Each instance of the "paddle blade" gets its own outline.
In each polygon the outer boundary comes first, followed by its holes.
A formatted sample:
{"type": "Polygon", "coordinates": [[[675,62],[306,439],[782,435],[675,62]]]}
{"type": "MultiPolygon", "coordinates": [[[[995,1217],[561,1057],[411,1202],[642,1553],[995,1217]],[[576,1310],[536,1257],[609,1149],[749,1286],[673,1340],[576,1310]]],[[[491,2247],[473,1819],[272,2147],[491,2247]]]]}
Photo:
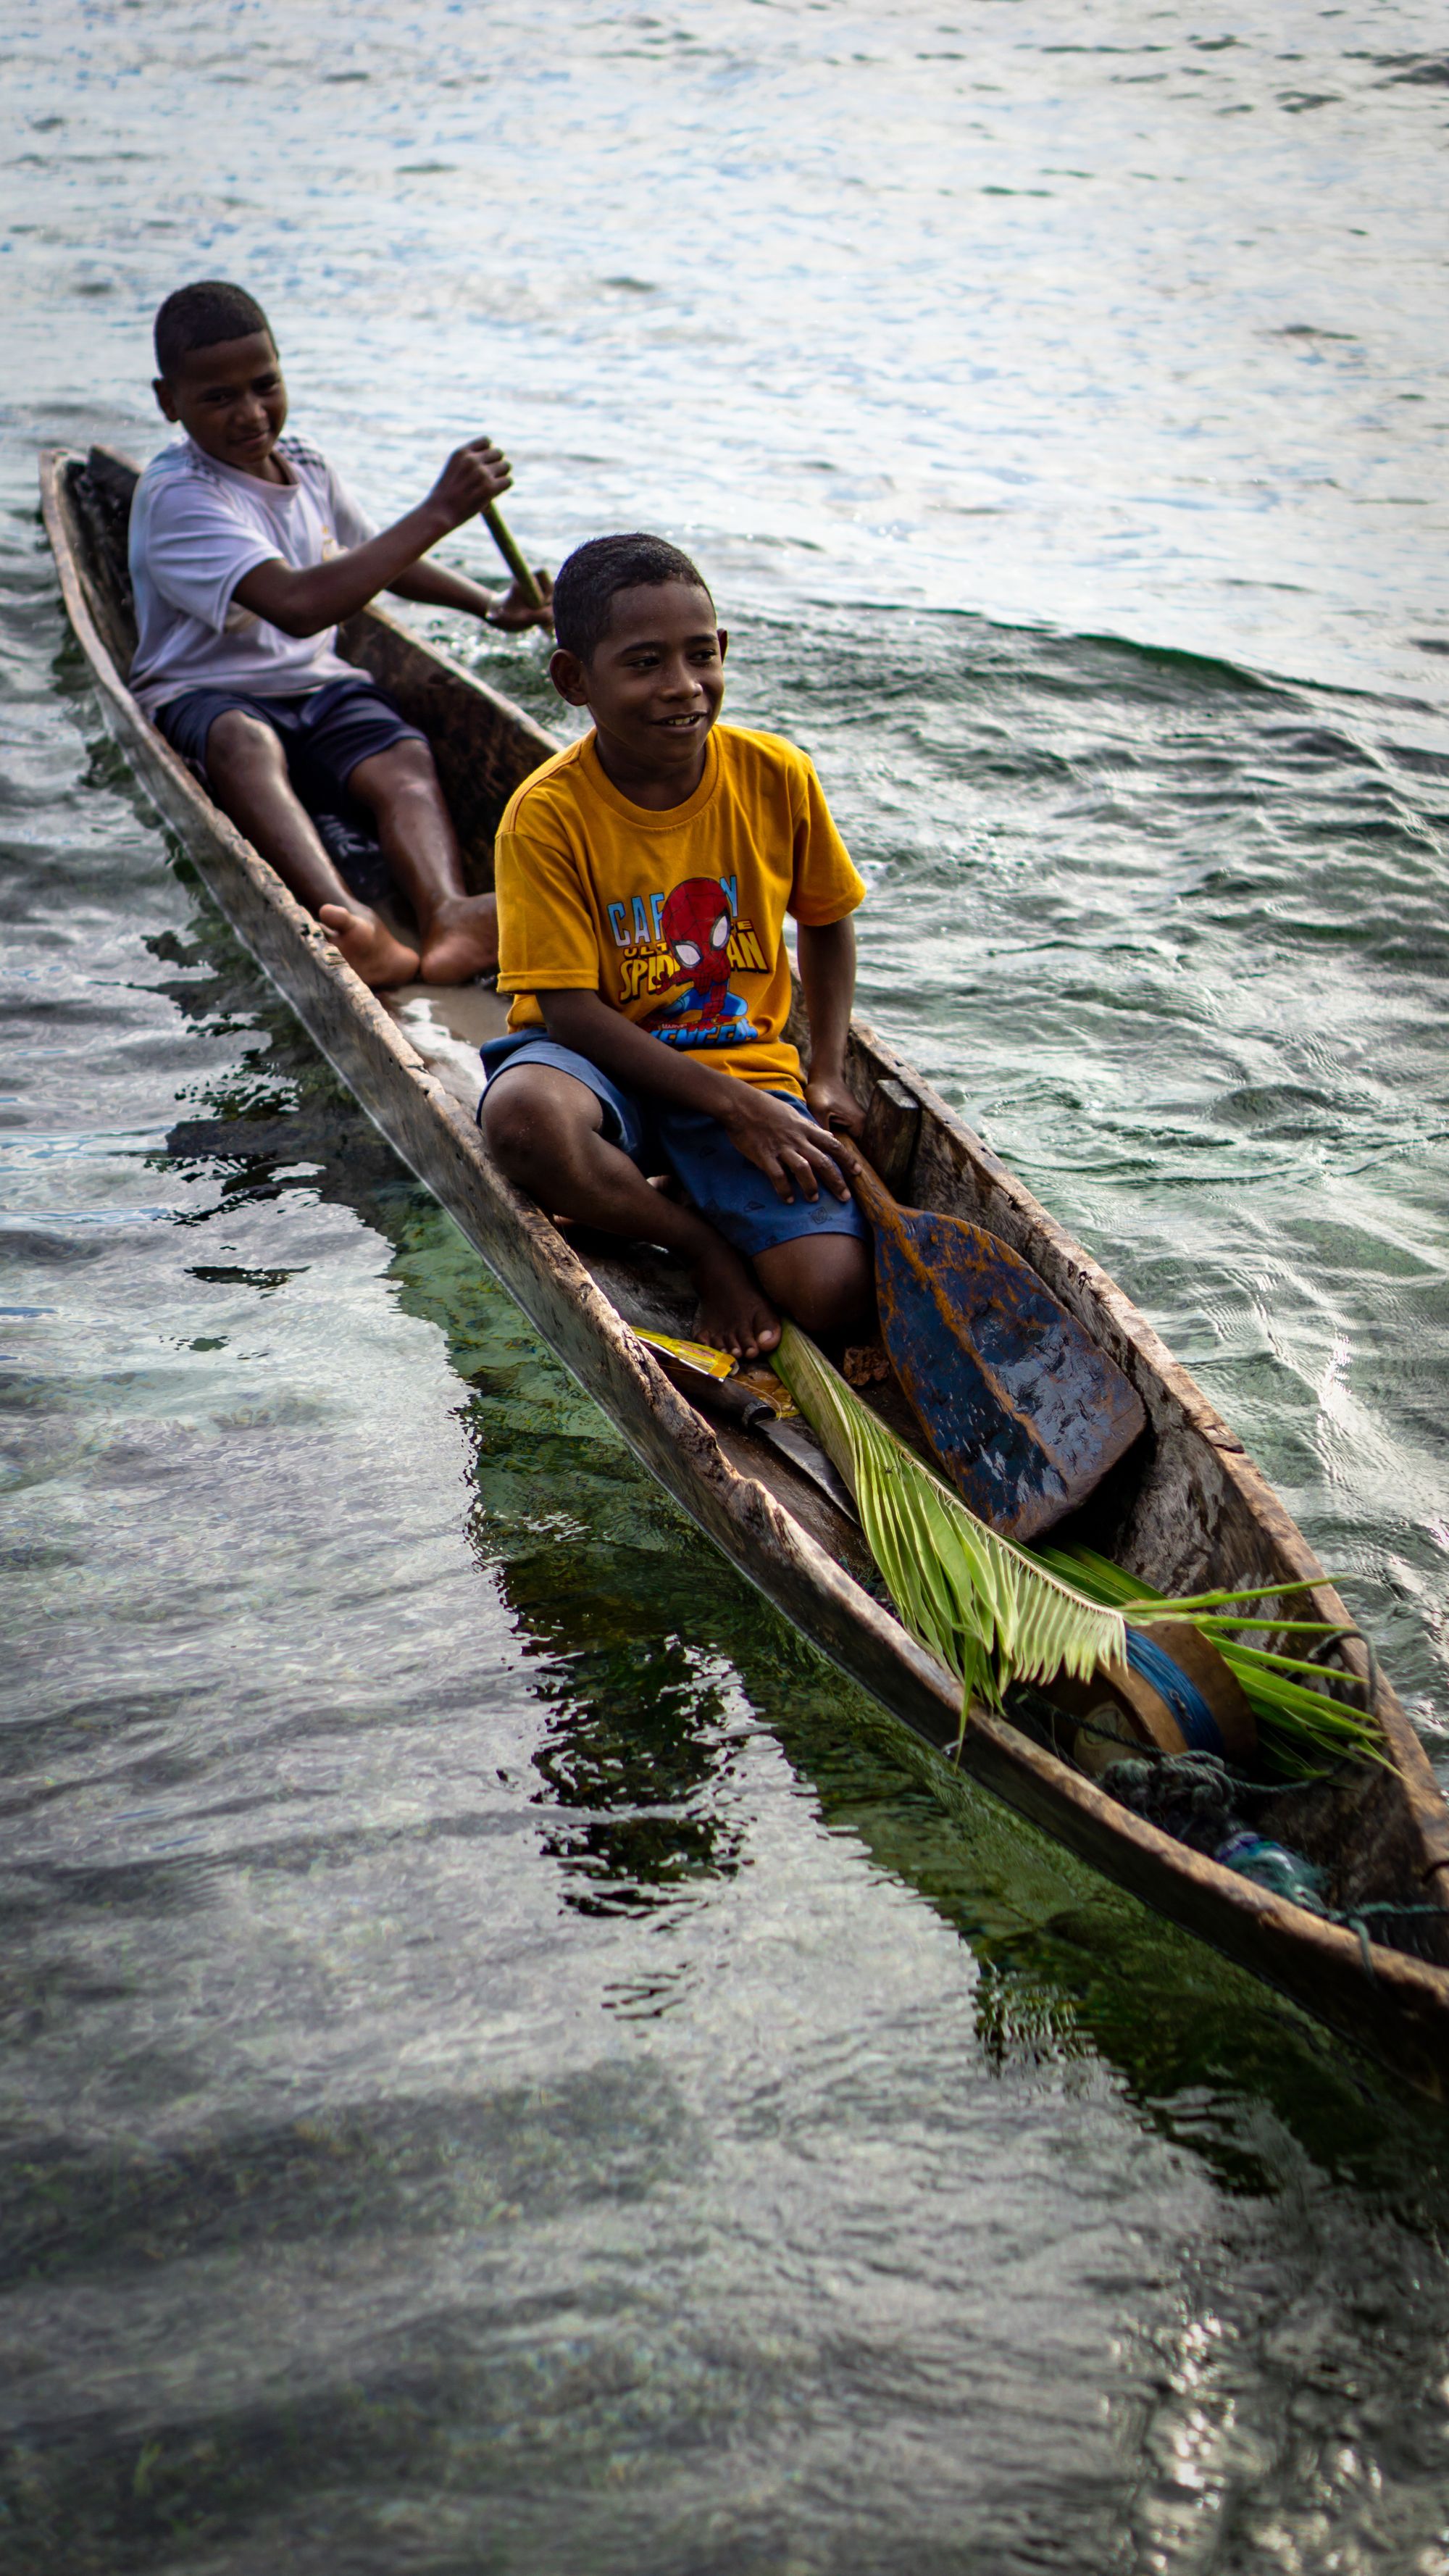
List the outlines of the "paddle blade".
{"type": "Polygon", "coordinates": [[[876,1269],[882,1333],[892,1364],[941,1468],[971,1510],[999,1534],[1026,1542],[1080,1505],[1146,1426],[1145,1407],[1122,1372],[1020,1257],[997,1238],[965,1220],[900,1208],[876,1228],[876,1269]]]}

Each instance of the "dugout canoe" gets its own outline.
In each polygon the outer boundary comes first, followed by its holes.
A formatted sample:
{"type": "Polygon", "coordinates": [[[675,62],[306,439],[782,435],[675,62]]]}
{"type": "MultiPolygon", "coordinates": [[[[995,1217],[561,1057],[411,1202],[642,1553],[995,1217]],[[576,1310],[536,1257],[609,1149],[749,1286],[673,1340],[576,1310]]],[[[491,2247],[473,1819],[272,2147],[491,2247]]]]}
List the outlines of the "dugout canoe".
{"type": "MultiPolygon", "coordinates": [[[[501,1005],[477,988],[374,996],[142,714],[125,683],[135,636],[125,555],[135,465],[97,446],[85,456],[51,451],[41,459],[42,504],[66,606],[108,724],[234,930],[399,1154],[438,1197],[544,1339],[614,1422],[634,1453],[729,1559],[824,1653],[945,1759],[959,1732],[957,1687],[876,1596],[859,1528],[811,1469],[808,1442],[793,1459],[683,1394],[630,1324],[689,1332],[683,1277],[649,1247],[578,1247],[491,1165],[477,1123],[479,1041],[501,1026],[501,1005]]],[[[1352,1640],[1333,1651],[1372,1709],[1391,1762],[1295,1795],[1292,1840],[1328,1874],[1331,1905],[1355,1923],[1328,1922],[1226,1870],[1136,1816],[1023,1725],[974,1709],[958,1757],[964,1771],[1158,1912],[1194,1932],[1437,2099],[1449,2098],[1449,1815],[1422,1745],[1390,1688],[1352,1640]]],[[[1126,1373],[1146,1405],[1149,1430],[1090,1504],[1081,1535],[1164,1592],[1311,1580],[1304,1614],[1334,1622],[1348,1617],[1303,1537],[1238,1440],[1125,1295],[969,1128],[871,1028],[853,1023],[848,1076],[868,1115],[867,1149],[900,1198],[981,1221],[1014,1247],[1126,1373]]],[[[375,609],[342,630],[342,652],[376,678],[430,738],[476,887],[490,884],[492,835],[511,790],[558,746],[527,714],[375,609]]]]}

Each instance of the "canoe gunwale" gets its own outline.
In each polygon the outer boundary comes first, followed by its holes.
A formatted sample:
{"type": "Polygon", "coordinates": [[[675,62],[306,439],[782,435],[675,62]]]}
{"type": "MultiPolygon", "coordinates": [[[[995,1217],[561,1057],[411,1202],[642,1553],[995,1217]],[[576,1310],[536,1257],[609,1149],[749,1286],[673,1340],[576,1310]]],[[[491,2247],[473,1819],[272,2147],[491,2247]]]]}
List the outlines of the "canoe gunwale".
{"type": "MultiPolygon", "coordinates": [[[[42,504],[67,611],[109,723],[165,819],[177,829],[231,927],[398,1153],[435,1193],[562,1362],[610,1416],[633,1453],[749,1580],[849,1675],[938,1751],[955,1744],[961,1719],[955,1682],[760,1482],[737,1471],[708,1422],[679,1394],[539,1207],[513,1188],[488,1158],[478,1127],[272,869],[212,802],[134,701],[93,616],[82,566],[88,533],[66,490],[66,474],[87,460],[55,449],[41,457],[42,504]]],[[[1167,1836],[1002,1719],[973,1709],[960,1744],[959,1767],[1157,1911],[1193,1931],[1438,2098],[1449,2096],[1449,1971],[1288,1904],[1167,1836]]],[[[1278,1561],[1267,1573],[1314,1580],[1327,1617],[1346,1615],[1304,1538],[1241,1445],[1128,1298],[914,1069],[858,1021],[851,1040],[856,1070],[871,1080],[893,1077],[921,1103],[921,1142],[970,1173],[985,1214],[1123,1365],[1143,1396],[1159,1437],[1197,1433],[1278,1561]]],[[[1419,1839],[1424,1892],[1444,1905],[1449,1820],[1425,1751],[1392,1693],[1377,1708],[1419,1839]]],[[[466,685],[490,723],[519,724],[551,750],[550,738],[504,698],[390,619],[378,619],[398,645],[466,685]]]]}

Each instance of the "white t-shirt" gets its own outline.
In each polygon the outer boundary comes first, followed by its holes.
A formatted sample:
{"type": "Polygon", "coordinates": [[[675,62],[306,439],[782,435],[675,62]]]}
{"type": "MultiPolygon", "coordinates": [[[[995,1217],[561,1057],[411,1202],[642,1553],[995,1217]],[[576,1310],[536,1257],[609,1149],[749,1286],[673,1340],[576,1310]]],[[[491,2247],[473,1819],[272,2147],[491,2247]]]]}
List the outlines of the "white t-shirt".
{"type": "Polygon", "coordinates": [[[335,652],[336,627],[297,639],[234,602],[235,587],[255,565],[278,558],[300,571],[367,541],[377,532],[320,452],[294,436],[283,436],[274,451],[291,478],[286,485],[265,482],[210,458],[185,434],[148,463],[136,486],[130,522],[129,555],[139,634],[128,685],[148,716],[187,691],[204,687],[233,688],[275,697],[295,697],[356,670],[335,652]]]}

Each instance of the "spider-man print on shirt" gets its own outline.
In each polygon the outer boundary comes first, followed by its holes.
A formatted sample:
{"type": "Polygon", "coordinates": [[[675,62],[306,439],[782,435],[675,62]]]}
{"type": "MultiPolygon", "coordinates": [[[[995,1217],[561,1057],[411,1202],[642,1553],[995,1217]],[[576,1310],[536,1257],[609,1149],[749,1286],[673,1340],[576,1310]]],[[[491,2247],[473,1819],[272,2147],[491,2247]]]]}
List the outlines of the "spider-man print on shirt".
{"type": "Polygon", "coordinates": [[[633,900],[627,914],[624,904],[609,905],[610,920],[621,949],[620,1004],[635,1002],[642,993],[661,1001],[639,1024],[669,1044],[684,1048],[725,1047],[755,1041],[759,1034],[742,999],[730,989],[732,974],[767,972],[767,964],[751,923],[738,917],[735,880],[698,877],[685,880],[667,892],[633,900]]]}

